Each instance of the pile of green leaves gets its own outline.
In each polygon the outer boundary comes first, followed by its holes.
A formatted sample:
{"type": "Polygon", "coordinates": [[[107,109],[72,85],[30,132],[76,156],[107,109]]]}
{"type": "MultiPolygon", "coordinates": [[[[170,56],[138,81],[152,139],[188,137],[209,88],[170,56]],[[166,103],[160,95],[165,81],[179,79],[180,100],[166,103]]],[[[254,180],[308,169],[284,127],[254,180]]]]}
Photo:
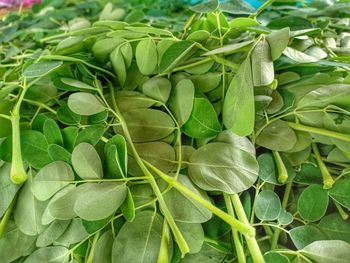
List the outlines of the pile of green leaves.
{"type": "Polygon", "coordinates": [[[164,4],[163,16],[150,7],[135,3],[136,9],[124,2],[108,3],[89,1],[82,3],[51,1],[34,7],[32,12],[11,14],[3,19],[1,30],[0,76],[0,262],[156,263],[234,262],[301,263],[346,263],[350,255],[350,178],[349,174],[350,154],[350,1],[316,1],[312,6],[298,1],[268,1],[256,11],[240,0],[219,2],[212,0],[191,7],[180,16],[172,6],[164,4]]]}

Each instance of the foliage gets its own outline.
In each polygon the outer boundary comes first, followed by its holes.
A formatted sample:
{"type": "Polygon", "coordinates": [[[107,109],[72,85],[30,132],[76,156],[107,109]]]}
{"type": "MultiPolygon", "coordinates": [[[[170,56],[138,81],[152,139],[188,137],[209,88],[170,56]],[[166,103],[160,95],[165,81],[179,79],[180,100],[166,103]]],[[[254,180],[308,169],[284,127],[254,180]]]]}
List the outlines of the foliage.
{"type": "Polygon", "coordinates": [[[148,6],[136,0],[105,2],[44,1],[43,5],[34,5],[31,11],[21,11],[9,14],[1,20],[0,86],[0,262],[151,262],[209,262],[347,262],[350,255],[350,223],[348,219],[350,206],[350,148],[349,1],[316,1],[312,6],[299,1],[268,1],[257,10],[239,0],[219,2],[212,0],[188,8],[175,1],[149,1],[148,6]]]}

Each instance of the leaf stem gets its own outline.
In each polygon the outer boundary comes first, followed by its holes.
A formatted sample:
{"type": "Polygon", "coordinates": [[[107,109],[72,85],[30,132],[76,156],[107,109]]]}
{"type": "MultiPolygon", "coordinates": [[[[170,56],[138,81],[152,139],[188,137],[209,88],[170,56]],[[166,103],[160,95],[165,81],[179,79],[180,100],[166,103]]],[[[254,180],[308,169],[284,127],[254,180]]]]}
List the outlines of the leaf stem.
{"type": "Polygon", "coordinates": [[[150,184],[157,198],[162,211],[164,216],[169,224],[172,231],[175,239],[183,256],[189,252],[189,248],[187,243],[178,227],[167,206],[163,197],[162,193],[159,188],[153,176],[147,168],[143,162],[136,149],[132,141],[126,122],[124,118],[119,110],[115,97],[113,87],[111,83],[109,83],[113,103],[116,116],[119,120],[124,133],[124,135],[130,146],[132,152],[137,163],[144,174],[144,175],[148,177],[149,184],[150,184]]]}
{"type": "Polygon", "coordinates": [[[334,201],[334,203],[339,213],[343,220],[347,220],[349,217],[349,216],[344,210],[340,204],[338,202],[334,201]]]}
{"type": "MultiPolygon", "coordinates": [[[[246,258],[244,252],[244,250],[242,246],[239,234],[237,230],[231,226],[232,235],[235,247],[238,260],[239,263],[246,263],[246,258]]],[[[235,217],[234,212],[232,205],[232,203],[228,194],[225,193],[223,194],[224,198],[226,207],[229,215],[230,215],[233,217],[235,217]]]]}
{"type": "Polygon", "coordinates": [[[0,225],[0,238],[2,238],[5,232],[7,223],[10,218],[13,209],[16,203],[17,197],[17,193],[11,202],[10,205],[7,209],[1,220],[0,225]]]}
{"type": "MultiPolygon", "coordinates": [[[[290,182],[287,184],[286,185],[283,198],[282,201],[282,208],[284,209],[287,207],[289,198],[291,192],[292,186],[292,182],[290,182]]],[[[276,229],[273,236],[271,244],[271,250],[276,249],[277,247],[279,236],[281,231],[280,229],[276,229]]]]}
{"type": "Polygon", "coordinates": [[[0,118],[5,118],[3,119],[11,120],[11,117],[7,115],[3,114],[0,114],[0,118]]]}
{"type": "Polygon", "coordinates": [[[332,188],[332,187],[335,182],[332,177],[330,173],[322,159],[321,155],[320,154],[316,143],[312,143],[312,148],[316,158],[318,164],[320,168],[323,179],[323,187],[324,189],[328,189],[332,188]]]}
{"type": "Polygon", "coordinates": [[[23,165],[22,155],[21,150],[20,127],[20,108],[26,92],[28,88],[26,85],[26,80],[24,80],[23,90],[21,91],[17,101],[14,107],[10,117],[12,126],[12,162],[10,175],[12,182],[16,184],[20,184],[24,183],[27,179],[27,175],[23,165]]]}
{"type": "Polygon", "coordinates": [[[210,202],[204,199],[187,188],[177,181],[172,177],[164,173],[156,167],[144,160],[142,161],[154,171],[157,175],[184,195],[189,197],[195,201],[199,203],[209,210],[236,229],[242,233],[252,237],[256,236],[255,235],[255,229],[248,224],[250,223],[243,223],[236,219],[231,216],[215,206],[210,202]]]}
{"type": "Polygon", "coordinates": [[[161,243],[160,247],[159,252],[157,263],[169,262],[169,251],[170,235],[170,231],[169,226],[166,219],[164,219],[162,235],[161,243]]]}
{"type": "Polygon", "coordinates": [[[249,18],[255,19],[260,13],[275,1],[276,0],[268,0],[258,8],[256,12],[250,15],[249,18]]]}
{"type": "Polygon", "coordinates": [[[286,122],[291,128],[295,130],[304,131],[317,134],[322,135],[333,138],[341,140],[348,142],[350,142],[350,135],[345,134],[333,131],[327,130],[320,128],[313,127],[304,125],[299,123],[290,122],[286,122]]]}
{"type": "Polygon", "coordinates": [[[274,157],[278,172],[278,182],[282,184],[283,184],[287,181],[288,177],[288,173],[283,161],[278,151],[272,151],[274,157]]]}
{"type": "Polygon", "coordinates": [[[93,263],[94,254],[95,250],[96,244],[100,236],[101,231],[100,233],[100,231],[98,232],[94,235],[93,242],[92,242],[88,257],[87,258],[85,262],[86,263],[93,263]]]}
{"type": "MultiPolygon", "coordinates": [[[[261,252],[258,244],[255,238],[249,235],[244,235],[250,252],[254,263],[265,263],[265,261],[261,252]]],[[[238,194],[233,194],[235,195],[231,195],[231,199],[239,220],[240,220],[245,224],[249,225],[249,222],[245,213],[243,206],[239,197],[238,194]]]]}

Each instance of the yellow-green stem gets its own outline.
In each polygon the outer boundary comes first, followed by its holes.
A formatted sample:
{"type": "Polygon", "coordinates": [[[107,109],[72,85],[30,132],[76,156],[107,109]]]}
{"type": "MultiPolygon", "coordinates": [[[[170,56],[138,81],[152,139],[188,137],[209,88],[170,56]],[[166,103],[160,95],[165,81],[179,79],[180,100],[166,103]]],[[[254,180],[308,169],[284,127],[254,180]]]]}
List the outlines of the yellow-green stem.
{"type": "Polygon", "coordinates": [[[335,201],[334,202],[334,203],[339,213],[343,220],[347,220],[349,217],[348,213],[346,213],[340,204],[335,201]]]}
{"type": "Polygon", "coordinates": [[[91,245],[91,248],[90,249],[88,258],[86,259],[86,263],[93,263],[93,261],[95,250],[96,244],[100,236],[101,231],[100,233],[100,231],[98,232],[94,235],[93,241],[91,245]]]}
{"type": "MultiPolygon", "coordinates": [[[[284,209],[287,207],[289,198],[291,192],[292,186],[292,182],[290,182],[287,184],[286,185],[282,202],[282,208],[284,209]]],[[[271,244],[271,250],[276,249],[277,247],[279,236],[281,231],[280,229],[276,229],[273,236],[271,244]]]]}
{"type": "Polygon", "coordinates": [[[204,199],[187,188],[177,181],[172,177],[167,175],[157,168],[144,160],[145,164],[153,170],[157,175],[184,195],[190,198],[199,203],[226,222],[230,225],[238,230],[238,231],[251,237],[255,237],[255,229],[251,226],[250,226],[249,222],[245,223],[239,221],[215,206],[210,202],[204,199]]]}
{"type": "Polygon", "coordinates": [[[291,128],[296,130],[308,132],[316,134],[322,135],[333,138],[341,140],[348,142],[350,142],[350,135],[345,134],[333,131],[327,130],[320,128],[313,127],[304,125],[299,123],[290,122],[286,122],[291,128]]]}
{"type": "MultiPolygon", "coordinates": [[[[258,244],[255,238],[255,237],[250,236],[248,235],[244,235],[245,238],[254,263],[265,263],[265,261],[261,252],[258,244]]],[[[235,195],[231,195],[231,200],[233,204],[235,210],[237,214],[239,220],[248,225],[249,225],[249,222],[246,215],[242,204],[238,195],[239,194],[233,194],[235,195]]]]}
{"type": "Polygon", "coordinates": [[[169,226],[166,220],[164,220],[163,227],[161,243],[160,247],[159,252],[157,263],[161,263],[168,262],[169,260],[169,251],[168,251],[170,240],[170,231],[169,226]]]}
{"type": "MultiPolygon", "coordinates": [[[[239,263],[246,263],[246,258],[245,256],[243,247],[241,243],[240,237],[238,232],[235,228],[231,227],[232,235],[235,247],[238,260],[239,263]]],[[[232,203],[229,195],[225,193],[224,194],[224,198],[226,207],[229,215],[230,215],[233,217],[235,217],[234,212],[232,205],[232,203]]]]}
{"type": "Polygon", "coordinates": [[[313,152],[314,152],[317,162],[321,171],[321,172],[323,179],[323,188],[325,189],[331,189],[335,181],[333,179],[329,171],[324,163],[320,154],[316,143],[312,143],[313,152]]]}
{"type": "Polygon", "coordinates": [[[7,209],[0,222],[0,238],[2,238],[5,232],[7,223],[10,218],[11,215],[15,204],[17,199],[17,194],[11,202],[10,205],[7,209]]]}
{"type": "Polygon", "coordinates": [[[278,151],[272,151],[275,161],[278,172],[278,182],[282,184],[286,182],[288,178],[288,173],[283,161],[278,151]]]}

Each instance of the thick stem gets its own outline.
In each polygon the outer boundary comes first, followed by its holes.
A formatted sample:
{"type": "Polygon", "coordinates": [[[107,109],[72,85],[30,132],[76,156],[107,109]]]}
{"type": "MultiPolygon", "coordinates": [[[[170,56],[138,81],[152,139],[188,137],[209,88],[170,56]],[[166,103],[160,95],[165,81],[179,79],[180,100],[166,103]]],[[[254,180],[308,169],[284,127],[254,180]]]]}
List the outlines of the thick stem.
{"type": "Polygon", "coordinates": [[[276,0],[268,0],[258,8],[256,12],[249,16],[249,18],[255,19],[261,12],[275,1],[276,0]]]}
{"type": "MultiPolygon", "coordinates": [[[[265,263],[265,261],[261,252],[258,244],[255,238],[255,237],[250,236],[248,235],[244,235],[250,252],[254,263],[265,263]]],[[[235,195],[231,195],[231,199],[239,220],[248,225],[249,225],[249,222],[247,218],[242,204],[238,195],[239,194],[233,194],[235,195]]]]}
{"type": "Polygon", "coordinates": [[[323,179],[323,188],[326,189],[330,189],[333,185],[335,182],[332,177],[329,171],[324,163],[317,147],[316,143],[312,143],[313,152],[314,152],[317,162],[321,171],[321,172],[323,179]]]}
{"type": "Polygon", "coordinates": [[[169,251],[170,235],[170,231],[169,226],[166,220],[164,220],[163,227],[161,243],[158,258],[157,263],[161,263],[168,262],[169,260],[169,251]]]}
{"type": "Polygon", "coordinates": [[[91,246],[88,258],[86,259],[86,263],[93,263],[94,254],[95,250],[96,244],[100,236],[100,233],[102,232],[98,232],[98,233],[95,234],[97,235],[94,235],[93,241],[91,246]]]}
{"type": "Polygon", "coordinates": [[[11,116],[12,130],[12,160],[10,176],[11,177],[11,181],[16,184],[20,184],[24,183],[27,179],[27,175],[23,165],[23,163],[21,151],[20,130],[20,116],[14,113],[12,114],[15,114],[11,116]]]}
{"type": "Polygon", "coordinates": [[[272,151],[274,157],[278,172],[278,182],[282,184],[286,182],[288,178],[288,173],[283,161],[278,151],[272,151]]]}
{"type": "MultiPolygon", "coordinates": [[[[291,192],[292,186],[292,182],[290,182],[286,185],[282,202],[282,208],[285,209],[287,207],[289,198],[291,192]]],[[[279,236],[281,231],[280,229],[276,229],[273,236],[271,244],[271,250],[276,249],[277,247],[279,236]]]]}
{"type": "Polygon", "coordinates": [[[147,166],[151,168],[156,174],[169,184],[180,192],[185,196],[189,197],[195,201],[199,203],[226,222],[230,225],[235,228],[242,233],[252,237],[256,236],[255,235],[255,229],[248,224],[250,223],[243,223],[229,215],[208,201],[204,199],[200,196],[194,193],[186,187],[177,181],[172,177],[167,175],[157,168],[144,160],[147,166]]]}
{"type": "Polygon", "coordinates": [[[339,213],[343,220],[347,220],[349,217],[349,216],[344,210],[340,204],[335,201],[334,202],[334,203],[339,213]]]}
{"type": "Polygon", "coordinates": [[[175,239],[183,256],[189,252],[189,248],[187,243],[178,227],[175,222],[165,202],[162,194],[153,176],[147,168],[140,157],[133,143],[125,120],[119,109],[115,99],[113,87],[110,85],[112,99],[115,113],[119,120],[124,133],[124,135],[129,144],[132,153],[137,163],[144,174],[148,179],[149,183],[151,186],[156,196],[164,216],[166,219],[173,233],[175,239]]]}
{"type": "Polygon", "coordinates": [[[0,225],[0,238],[3,237],[3,236],[5,232],[7,223],[10,218],[11,215],[15,204],[16,203],[17,195],[16,195],[11,202],[9,207],[7,209],[1,220],[0,225]]]}
{"type": "Polygon", "coordinates": [[[348,142],[350,142],[350,135],[345,134],[333,131],[327,130],[320,128],[313,127],[304,125],[299,123],[290,122],[286,122],[291,128],[296,130],[308,132],[316,134],[322,135],[333,138],[341,140],[348,142]]]}
{"type": "MultiPolygon", "coordinates": [[[[238,232],[235,228],[231,227],[232,235],[235,247],[238,260],[239,263],[246,263],[246,258],[245,256],[243,247],[241,243],[240,237],[238,232]]],[[[235,217],[234,212],[232,205],[232,203],[228,194],[224,193],[224,198],[226,207],[229,215],[230,215],[233,217],[235,217]]]]}

